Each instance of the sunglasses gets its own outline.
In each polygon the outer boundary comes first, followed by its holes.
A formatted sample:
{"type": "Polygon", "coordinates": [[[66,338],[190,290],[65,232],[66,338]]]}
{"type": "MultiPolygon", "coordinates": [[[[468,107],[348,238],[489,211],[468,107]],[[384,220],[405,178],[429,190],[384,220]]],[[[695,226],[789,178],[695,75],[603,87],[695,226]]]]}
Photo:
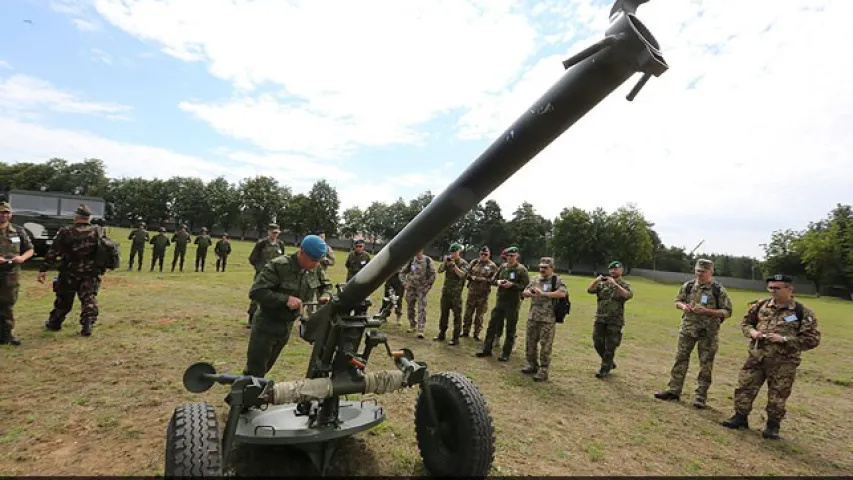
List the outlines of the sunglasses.
{"type": "Polygon", "coordinates": [[[770,286],[772,287],[768,287],[767,286],[768,290],[774,291],[784,289],[788,287],[770,286]]]}

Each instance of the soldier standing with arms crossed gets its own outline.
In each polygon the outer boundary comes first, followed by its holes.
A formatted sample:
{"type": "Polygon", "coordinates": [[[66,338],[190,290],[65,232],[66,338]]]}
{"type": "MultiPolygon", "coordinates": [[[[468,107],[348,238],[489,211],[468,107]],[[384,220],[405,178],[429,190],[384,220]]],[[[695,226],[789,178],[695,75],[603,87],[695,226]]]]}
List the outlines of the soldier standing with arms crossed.
{"type": "Polygon", "coordinates": [[[622,262],[614,261],[609,264],[610,275],[599,275],[589,284],[587,292],[597,296],[597,309],[593,332],[593,339],[596,350],[602,361],[600,369],[596,374],[596,378],[605,378],[611,370],[616,368],[614,361],[616,349],[620,346],[624,324],[624,304],[634,296],[630,283],[622,279],[623,267],[622,262]]]}
{"type": "Polygon", "coordinates": [[[468,270],[468,262],[459,256],[463,246],[455,242],[449,247],[450,253],[439,266],[437,273],[445,273],[445,278],[442,289],[442,294],[440,302],[440,311],[439,332],[433,341],[443,341],[445,338],[450,312],[453,311],[453,325],[452,338],[448,345],[458,345],[462,321],[462,294],[468,270]]]}
{"type": "Polygon", "coordinates": [[[162,272],[163,268],[163,264],[167,247],[171,244],[165,233],[166,231],[165,227],[159,227],[159,233],[152,238],[150,243],[153,244],[151,266],[149,271],[154,271],[155,263],[159,262],[159,271],[162,272]]]}
{"type": "Polygon", "coordinates": [[[194,242],[197,246],[195,261],[195,271],[198,272],[200,268],[203,273],[204,271],[206,260],[207,250],[213,244],[212,240],[208,234],[208,229],[204,226],[201,230],[201,234],[195,238],[194,242]]]}
{"type": "Polygon", "coordinates": [[[506,334],[502,353],[498,361],[508,361],[513,348],[516,334],[516,329],[522,297],[521,293],[526,288],[530,281],[527,269],[517,261],[519,253],[517,247],[508,247],[506,251],[507,260],[497,274],[494,281],[498,288],[495,305],[492,311],[482,351],[475,353],[477,357],[491,357],[495,337],[504,327],[505,322],[506,334]]]}
{"type": "Polygon", "coordinates": [[[364,249],[365,244],[363,240],[360,239],[355,242],[354,249],[348,256],[347,260],[345,262],[345,266],[347,270],[346,283],[361,270],[370,260],[370,256],[364,249]]]}
{"type": "Polygon", "coordinates": [[[98,246],[98,232],[91,224],[91,211],[87,206],[81,205],[76,209],[73,225],[64,227],[59,230],[39,270],[38,281],[44,283],[47,271],[57,263],[57,257],[61,257],[58,268],[59,274],[54,286],[56,297],[54,307],[45,323],[46,330],[59,331],[65,318],[73,307],[75,295],[79,297],[81,305],[80,323],[82,336],[90,336],[98,315],[97,295],[100,287],[100,277],[105,271],[95,263],[95,257],[98,246]]]}
{"type": "Polygon", "coordinates": [[[0,345],[9,344],[13,346],[21,346],[21,341],[13,336],[15,322],[13,309],[18,299],[20,282],[21,264],[33,256],[34,250],[30,240],[25,230],[19,226],[11,223],[12,211],[10,204],[4,201],[0,203],[0,253],[3,263],[0,267],[0,345]]]}
{"type": "Polygon", "coordinates": [[[222,235],[222,237],[216,244],[214,248],[214,252],[217,258],[216,263],[216,271],[219,272],[221,267],[221,271],[225,272],[227,263],[227,259],[231,252],[231,245],[228,239],[227,233],[222,235]]]}
{"type": "Polygon", "coordinates": [[[132,269],[135,257],[138,253],[138,271],[141,271],[145,246],[149,239],[149,233],[145,230],[146,226],[145,222],[140,222],[137,229],[131,232],[128,237],[128,240],[132,240],[128,267],[128,271],[132,269]]]}
{"type": "Polygon", "coordinates": [[[714,266],[712,260],[698,259],[695,266],[696,278],[682,285],[677,295],[675,304],[676,308],[682,311],[682,322],[678,342],[675,363],[672,367],[668,390],[653,394],[657,398],[663,400],[679,400],[694,347],[698,344],[698,353],[700,365],[695,396],[694,407],[702,409],[706,407],[708,391],[712,382],[712,374],[715,356],[717,352],[720,326],[724,320],[732,315],[732,303],[725,288],[713,278],[714,266]]]}
{"type": "Polygon", "coordinates": [[[766,379],[768,389],[767,424],[762,437],[770,439],[778,439],[781,422],[786,413],[786,402],[792,391],[797,369],[801,362],[801,352],[810,350],[819,346],[821,339],[817,318],[814,312],[794,299],[793,292],[793,280],[789,275],[777,274],[766,279],[772,297],[752,304],[741,323],[743,335],[751,339],[748,357],[739,373],[738,385],[734,392],[734,416],[722,423],[726,427],[734,429],[742,427],[749,428],[748,419],[755,398],[766,379]]]}
{"type": "Polygon", "coordinates": [[[539,267],[540,275],[527,286],[522,295],[531,299],[526,336],[526,358],[529,365],[520,371],[525,374],[534,374],[533,381],[546,381],[548,377],[548,370],[552,353],[552,347],[556,330],[555,300],[569,295],[567,287],[561,279],[553,273],[554,262],[550,257],[543,257],[540,261],[539,267]],[[541,350],[537,360],[537,347],[541,342],[541,350]]]}
{"type": "Polygon", "coordinates": [[[179,266],[181,272],[183,272],[183,268],[188,244],[190,239],[186,225],[182,225],[179,231],[174,234],[171,241],[174,244],[173,259],[171,267],[171,271],[174,272],[178,260],[180,261],[179,266]]]}
{"type": "MultiPolygon", "coordinates": [[[[256,243],[249,257],[249,263],[255,268],[255,279],[259,275],[265,265],[271,260],[285,253],[285,245],[283,241],[279,239],[280,230],[278,224],[270,224],[268,227],[268,237],[260,240],[256,243]]],[[[247,328],[251,328],[254,314],[258,307],[257,302],[251,301],[248,311],[248,323],[247,328]]]]}
{"type": "Polygon", "coordinates": [[[499,267],[489,258],[490,252],[488,246],[483,246],[480,251],[480,257],[470,262],[468,273],[468,294],[465,309],[462,337],[469,337],[473,316],[474,332],[473,338],[479,342],[483,324],[483,318],[488,308],[488,302],[491,291],[491,285],[499,267]]]}
{"type": "Polygon", "coordinates": [[[250,298],[259,305],[248,345],[246,367],[242,373],[262,378],[273,367],[283,348],[287,344],[295,320],[300,317],[302,301],[310,301],[316,294],[318,303],[323,304],[329,301],[332,295],[332,286],[319,264],[326,252],[326,244],[319,236],[308,235],[302,241],[298,251],[290,255],[281,255],[266,263],[256,277],[253,285],[250,290],[250,298]]]}
{"type": "Polygon", "coordinates": [[[432,258],[424,254],[421,249],[403,268],[400,274],[407,304],[407,316],[410,326],[407,332],[411,333],[417,328],[417,337],[422,339],[427,316],[428,294],[436,280],[436,271],[432,258]],[[415,320],[415,306],[417,302],[417,324],[415,320]]]}

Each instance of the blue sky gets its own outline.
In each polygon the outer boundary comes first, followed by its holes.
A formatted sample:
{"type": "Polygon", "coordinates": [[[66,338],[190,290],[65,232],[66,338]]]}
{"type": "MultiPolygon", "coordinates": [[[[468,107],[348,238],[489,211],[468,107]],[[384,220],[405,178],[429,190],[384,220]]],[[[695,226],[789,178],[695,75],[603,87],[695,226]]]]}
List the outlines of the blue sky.
{"type": "MultiPolygon", "coordinates": [[[[344,207],[412,197],[427,189],[439,193],[564,72],[559,61],[602,37],[611,1],[547,1],[480,0],[408,3],[387,0],[367,2],[257,0],[253,3],[207,0],[7,0],[0,9],[0,156],[5,161],[45,161],[55,155],[75,162],[91,156],[105,160],[110,176],[225,176],[233,181],[255,174],[273,175],[298,193],[324,177],[339,189],[344,207]]],[[[844,22],[853,12],[853,2],[820,0],[654,2],[642,6],[638,14],[660,41],[671,70],[650,82],[632,104],[623,98],[636,80],[629,81],[490,196],[500,202],[507,217],[525,199],[551,219],[565,206],[613,209],[632,201],[654,222],[665,243],[691,247],[703,239],[709,251],[761,256],[760,244],[777,228],[803,228],[840,202],[853,203],[852,169],[853,56],[840,54],[844,22]]]]}

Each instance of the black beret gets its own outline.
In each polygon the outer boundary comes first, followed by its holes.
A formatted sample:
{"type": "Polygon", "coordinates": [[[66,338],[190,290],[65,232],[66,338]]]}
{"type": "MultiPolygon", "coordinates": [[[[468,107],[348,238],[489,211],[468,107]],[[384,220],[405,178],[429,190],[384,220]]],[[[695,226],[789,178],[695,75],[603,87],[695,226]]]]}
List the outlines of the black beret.
{"type": "Polygon", "coordinates": [[[778,282],[793,283],[793,280],[791,276],[783,274],[776,274],[766,278],[766,282],[778,282]]]}

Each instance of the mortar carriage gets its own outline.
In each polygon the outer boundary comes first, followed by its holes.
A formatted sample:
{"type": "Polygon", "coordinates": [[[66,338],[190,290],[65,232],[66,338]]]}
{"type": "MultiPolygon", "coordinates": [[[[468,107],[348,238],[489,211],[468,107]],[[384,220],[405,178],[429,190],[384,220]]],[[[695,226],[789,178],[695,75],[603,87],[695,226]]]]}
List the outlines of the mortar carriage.
{"type": "Polygon", "coordinates": [[[605,38],[563,62],[566,73],[476,159],[442,194],[437,197],[345,285],[339,285],[331,301],[323,305],[307,304],[308,311],[298,323],[299,337],[313,345],[305,378],[284,383],[250,376],[219,374],[209,363],[196,363],[186,370],[183,381],[188,391],[201,393],[218,383],[231,386],[226,401],[230,408],[221,436],[214,407],[207,403],[191,403],[176,407],[167,430],[165,476],[209,476],[232,472],[235,463],[234,444],[288,445],[305,451],[320,472],[325,474],[338,441],[383,423],[387,413],[375,400],[343,401],[340,396],[355,394],[380,394],[418,386],[414,418],[415,435],[427,471],[433,475],[484,476],[490,472],[495,450],[495,433],[486,400],[475,384],[458,372],[432,374],[409,348],[392,349],[380,328],[394,307],[387,297],[379,314],[369,315],[369,296],[418,252],[504,182],[635,73],[642,73],[641,79],[626,97],[631,102],[652,76],[661,76],[668,68],[655,38],[635,15],[637,6],[649,0],[617,0],[612,8],[605,38]],[[395,370],[367,372],[368,361],[376,348],[394,361],[395,370]]]}

